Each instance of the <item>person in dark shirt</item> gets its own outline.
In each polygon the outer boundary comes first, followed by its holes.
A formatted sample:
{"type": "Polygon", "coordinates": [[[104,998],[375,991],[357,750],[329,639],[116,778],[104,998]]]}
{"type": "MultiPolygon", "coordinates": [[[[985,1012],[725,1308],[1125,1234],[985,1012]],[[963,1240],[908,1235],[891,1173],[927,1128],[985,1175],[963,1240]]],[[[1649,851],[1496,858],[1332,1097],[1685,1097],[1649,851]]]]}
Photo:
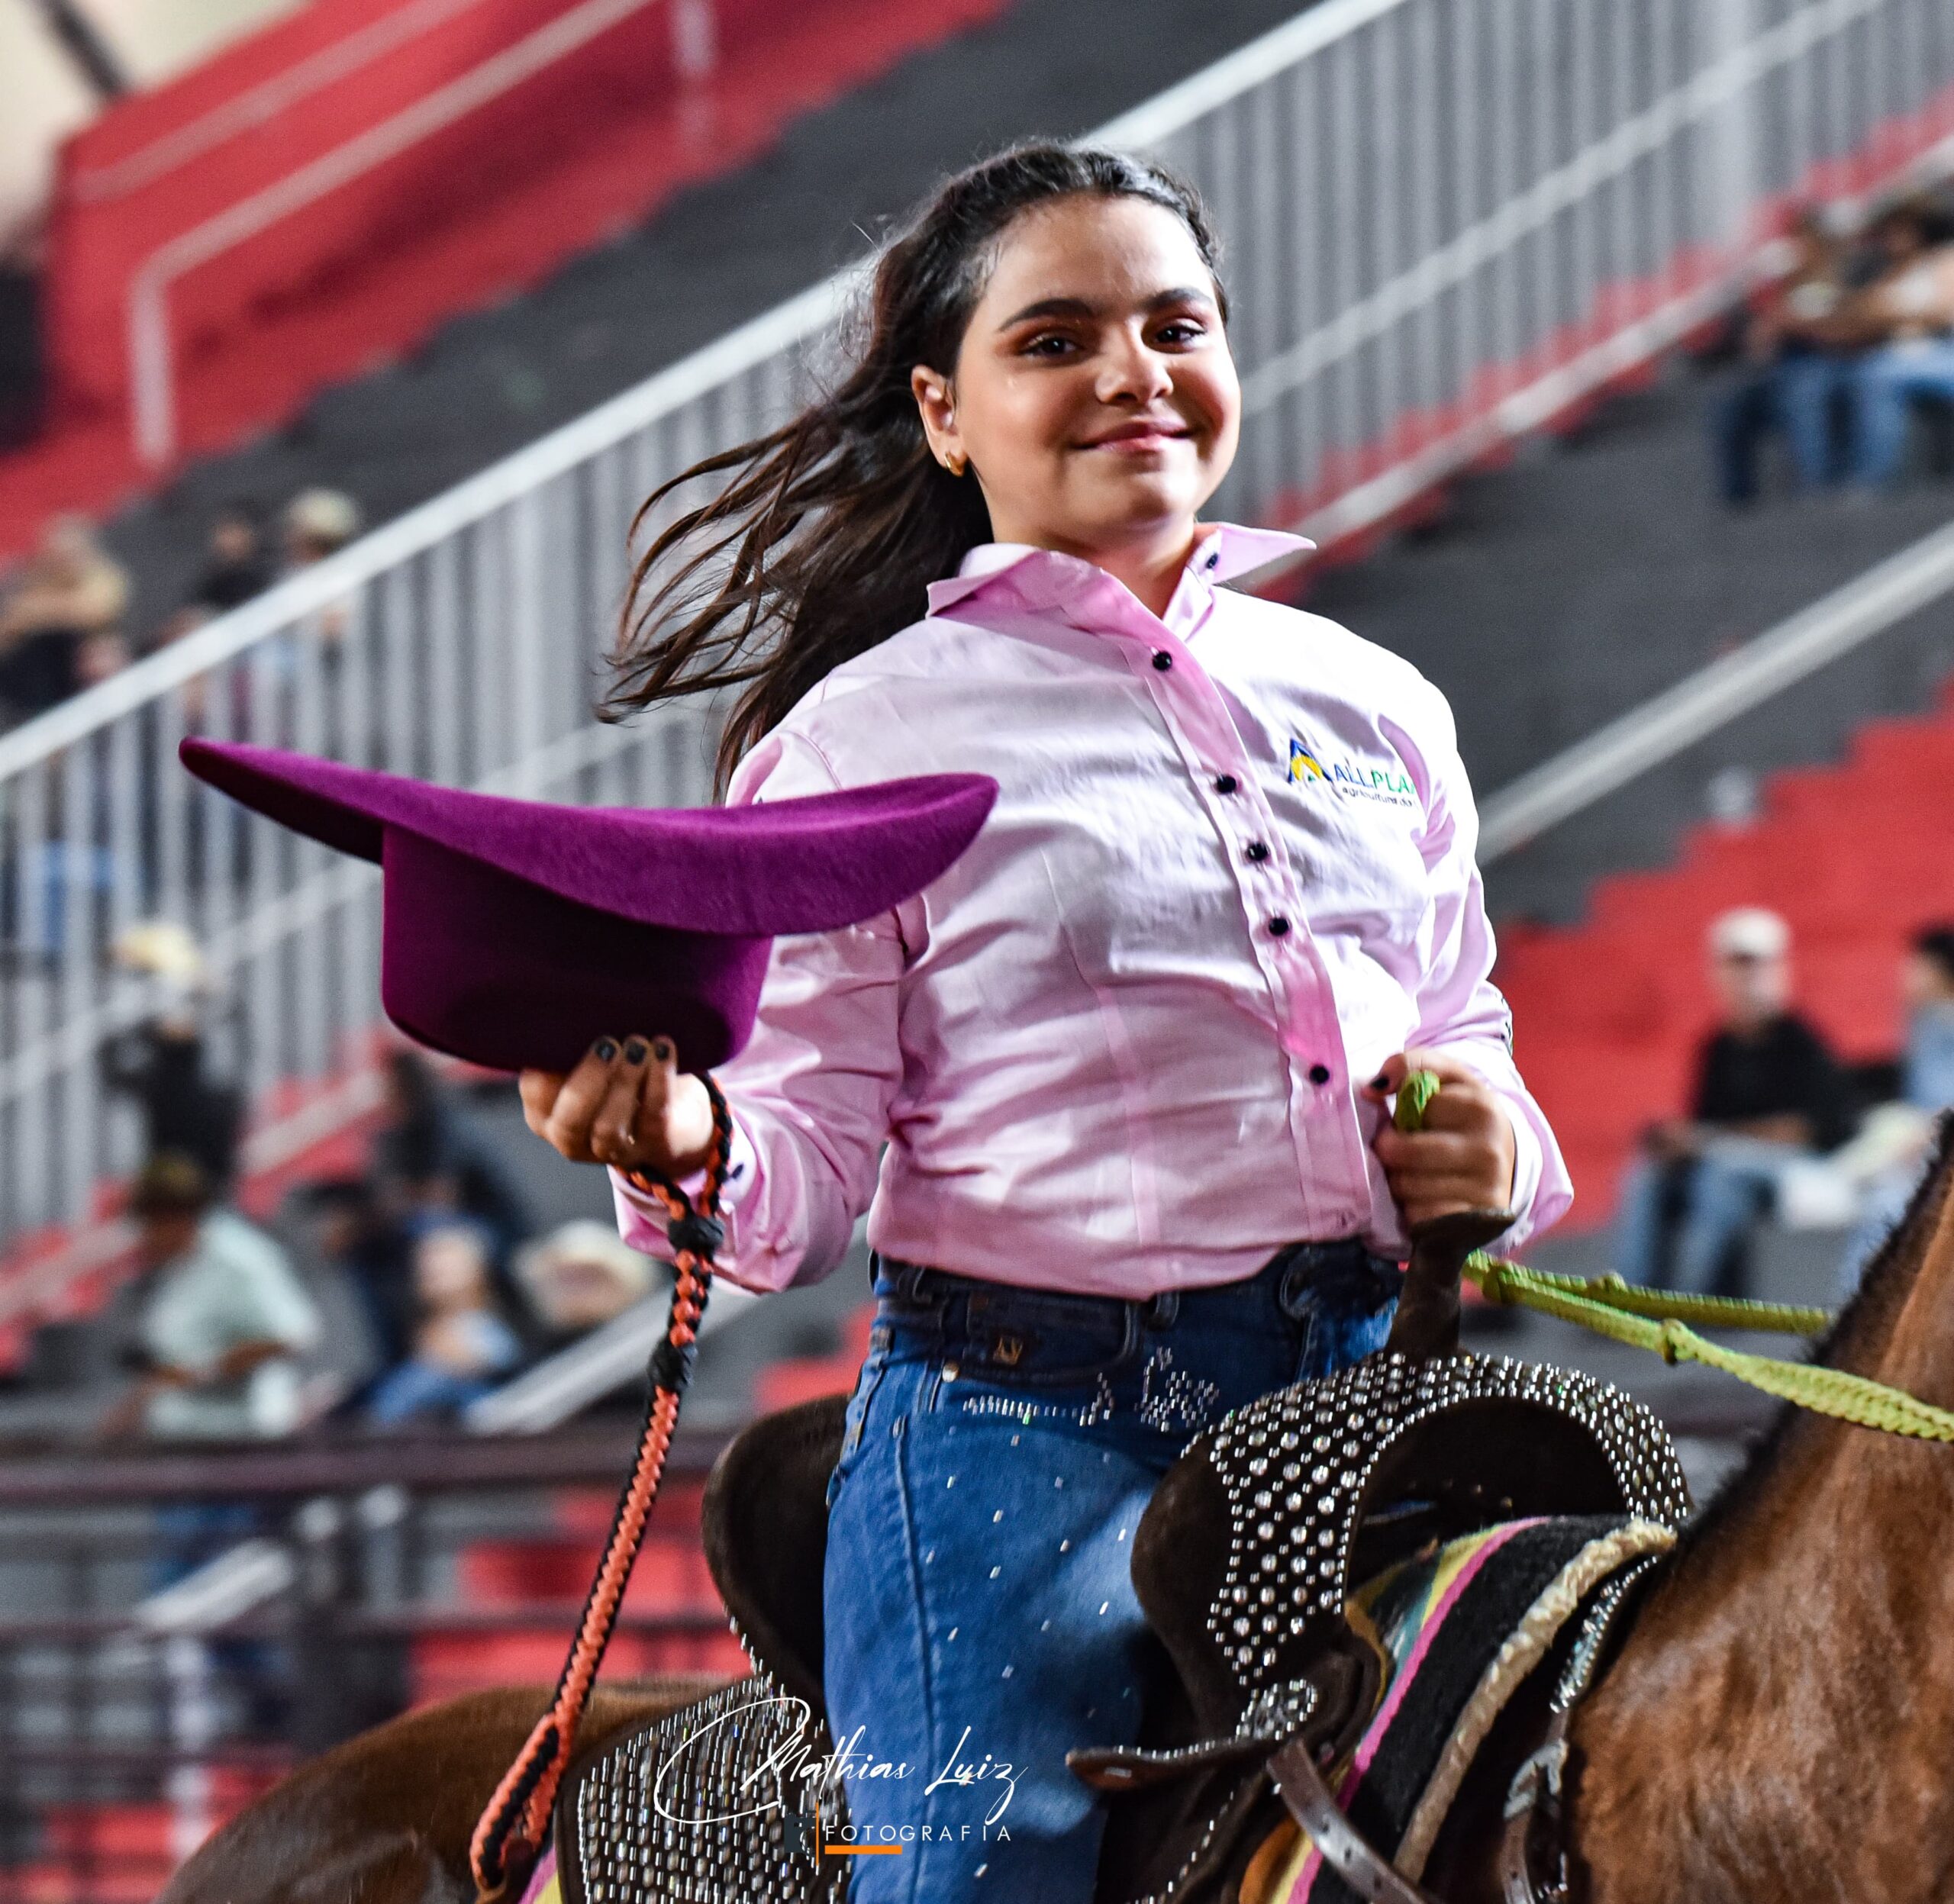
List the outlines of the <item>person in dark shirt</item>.
{"type": "Polygon", "coordinates": [[[207,1029],[214,1029],[216,1010],[202,954],[190,933],[175,922],[159,919],[139,922],[124,929],[112,946],[113,963],[123,973],[143,975],[160,987],[157,1009],[140,1022],[105,1039],[98,1053],[100,1073],[107,1087],[134,1099],[143,1119],[145,1157],[177,1152],[194,1161],[218,1197],[228,1192],[236,1171],[247,1106],[240,1088],[211,1069],[207,1029]]]}
{"type": "Polygon", "coordinates": [[[229,1188],[235,1174],[245,1111],[242,1095],[235,1086],[209,1074],[205,1042],[195,1025],[165,1014],[118,1034],[105,1042],[100,1054],[102,1074],[108,1087],[134,1097],[143,1113],[146,1156],[173,1152],[190,1157],[220,1194],[229,1188]]]}
{"type": "Polygon", "coordinates": [[[127,572],[104,549],[90,525],[79,517],[63,515],[50,524],[0,605],[0,714],[8,723],[31,720],[112,672],[127,659],[122,626],[131,589],[127,572]]]}
{"type": "Polygon", "coordinates": [[[1720,915],[1710,932],[1713,974],[1724,1007],[1724,1023],[1702,1045],[1691,1117],[1652,1128],[1624,1182],[1617,1238],[1617,1267],[1626,1279],[1650,1286],[1704,1293],[1730,1293],[1743,1239],[1771,1207],[1787,1165],[1837,1145],[1851,1135],[1854,1107],[1848,1080],[1820,1034],[1788,1006],[1789,930],[1781,917],[1760,907],[1744,907],[1720,915]]]}
{"type": "Polygon", "coordinates": [[[528,1344],[537,1344],[544,1331],[513,1270],[514,1253],[539,1227],[521,1187],[465,1108],[419,1053],[401,1047],[389,1053],[383,1068],[385,1107],[372,1143],[370,1178],[379,1208],[411,1232],[431,1216],[447,1213],[469,1216],[481,1225],[491,1239],[490,1279],[499,1307],[528,1344]]]}
{"type": "Polygon", "coordinates": [[[208,543],[208,561],[187,599],[187,605],[214,615],[227,612],[261,592],[272,581],[275,564],[266,546],[263,512],[248,502],[235,502],[226,507],[213,523],[208,543]]]}
{"type": "Polygon", "coordinates": [[[275,560],[266,546],[263,513],[250,501],[239,501],[227,504],[212,523],[207,544],[207,560],[179,607],[155,633],[150,646],[163,647],[263,592],[275,578],[275,560]]]}

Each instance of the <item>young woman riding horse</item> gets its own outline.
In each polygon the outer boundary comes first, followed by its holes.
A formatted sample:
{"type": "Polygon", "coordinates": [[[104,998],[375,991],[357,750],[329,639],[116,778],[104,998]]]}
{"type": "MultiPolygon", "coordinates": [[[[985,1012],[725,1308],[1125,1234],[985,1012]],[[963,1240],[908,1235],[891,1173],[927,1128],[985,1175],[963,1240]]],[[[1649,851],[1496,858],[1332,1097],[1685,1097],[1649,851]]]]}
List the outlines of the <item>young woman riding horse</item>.
{"type": "MultiPolygon", "coordinates": [[[[878,1311],[828,1496],[825,1698],[859,1836],[904,1848],[858,1862],[859,1901],[1090,1896],[1104,1814],[1063,1761],[1069,1747],[1130,1743],[1159,1654],[1128,1577],[1133,1532],[1153,1486],[1196,1431],[1258,1395],[1355,1361],[1385,1338],[1409,1226],[1457,1210],[1511,1208],[1507,1247],[1559,1215],[1571,1192],[1552,1134],[1515,1071],[1474,854],[1477,821],[1445,699],[1410,665],[1328,621],[1222,585],[1309,547],[1299,537],[1198,520],[1235,456],[1241,407],[1212,234],[1193,191],[1161,168],[1117,154],[1040,144],[1010,150],[952,179],[876,265],[865,342],[846,377],[782,430],[699,466],[727,486],[653,542],[638,571],[620,704],[737,686],[719,765],[735,804],[958,768],[994,775],[1002,791],[975,846],[921,895],[866,926],[777,942],[750,1045],[719,1072],[734,1126],[719,1274],[763,1291],[828,1274],[867,1210],[878,1311]],[[1423,1132],[1395,1131],[1386,1101],[1414,1063],[1445,1081],[1423,1132]]],[[[665,1254],[664,1213],[627,1181],[634,1168],[692,1180],[714,1142],[707,1091],[653,1027],[618,1026],[567,1074],[524,1074],[529,1123],[566,1155],[613,1167],[627,1239],[665,1254]]]]}

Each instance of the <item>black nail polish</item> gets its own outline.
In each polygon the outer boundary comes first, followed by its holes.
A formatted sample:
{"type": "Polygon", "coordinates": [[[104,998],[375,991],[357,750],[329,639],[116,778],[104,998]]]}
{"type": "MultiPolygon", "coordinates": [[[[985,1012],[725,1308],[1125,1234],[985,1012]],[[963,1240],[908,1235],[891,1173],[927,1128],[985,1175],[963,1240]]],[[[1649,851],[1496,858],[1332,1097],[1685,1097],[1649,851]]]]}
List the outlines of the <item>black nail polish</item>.
{"type": "Polygon", "coordinates": [[[661,1063],[670,1062],[673,1054],[673,1048],[668,1040],[660,1038],[653,1041],[653,1051],[661,1063]]]}
{"type": "Polygon", "coordinates": [[[1381,1072],[1370,1081],[1372,1088],[1382,1090],[1388,1087],[1388,1073],[1381,1072]]]}
{"type": "Polygon", "coordinates": [[[627,1041],[624,1047],[624,1055],[628,1062],[634,1065],[642,1063],[646,1056],[647,1048],[642,1039],[634,1038],[627,1041]]]}
{"type": "Polygon", "coordinates": [[[598,1039],[592,1048],[595,1054],[601,1062],[609,1062],[616,1056],[617,1048],[614,1041],[607,1036],[598,1039]]]}

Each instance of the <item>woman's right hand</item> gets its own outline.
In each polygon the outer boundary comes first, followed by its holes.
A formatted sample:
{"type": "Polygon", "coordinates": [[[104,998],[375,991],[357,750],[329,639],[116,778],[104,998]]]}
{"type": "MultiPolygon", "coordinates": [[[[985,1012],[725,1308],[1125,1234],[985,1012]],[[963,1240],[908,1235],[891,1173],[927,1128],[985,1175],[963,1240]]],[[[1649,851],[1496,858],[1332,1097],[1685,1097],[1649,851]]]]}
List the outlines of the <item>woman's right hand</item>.
{"type": "Polygon", "coordinates": [[[668,1039],[634,1036],[599,1039],[568,1074],[528,1069],[520,1074],[521,1095],[528,1127],[572,1161],[599,1163],[624,1170],[643,1169],[677,1181],[705,1168],[711,1155],[714,1125],[710,1098],[700,1078],[677,1071],[674,1049],[668,1039]]]}

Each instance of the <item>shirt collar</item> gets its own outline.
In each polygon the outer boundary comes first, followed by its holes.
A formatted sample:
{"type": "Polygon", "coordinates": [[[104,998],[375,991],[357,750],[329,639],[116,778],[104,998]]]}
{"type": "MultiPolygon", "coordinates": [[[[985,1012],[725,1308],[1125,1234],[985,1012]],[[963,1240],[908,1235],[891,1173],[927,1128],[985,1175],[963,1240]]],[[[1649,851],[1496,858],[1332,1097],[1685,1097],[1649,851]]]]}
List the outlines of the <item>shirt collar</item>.
{"type": "MultiPolygon", "coordinates": [[[[1020,584],[1032,582],[1039,599],[1054,604],[1104,578],[1105,572],[1080,557],[1021,543],[993,542],[977,545],[966,553],[955,576],[931,582],[927,589],[930,614],[943,614],[957,604],[990,588],[1008,575],[1020,584]]],[[[1214,586],[1314,549],[1311,540],[1285,532],[1220,523],[1198,529],[1186,571],[1214,586]]]]}

